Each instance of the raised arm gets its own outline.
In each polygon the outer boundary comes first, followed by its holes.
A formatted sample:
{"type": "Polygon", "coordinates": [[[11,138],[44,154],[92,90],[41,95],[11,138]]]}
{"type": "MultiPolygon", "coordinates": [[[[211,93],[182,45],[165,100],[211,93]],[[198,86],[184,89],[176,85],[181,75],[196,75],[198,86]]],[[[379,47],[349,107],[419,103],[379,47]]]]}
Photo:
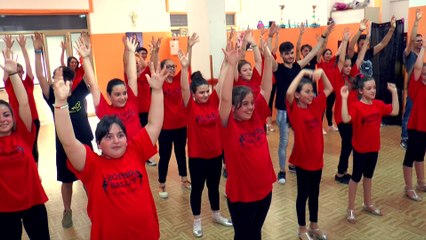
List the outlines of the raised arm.
{"type": "Polygon", "coordinates": [[[392,112],[389,114],[392,116],[397,116],[399,112],[399,103],[397,89],[395,84],[393,83],[387,83],[387,87],[390,92],[391,92],[392,98],[392,112]]]}
{"type": "Polygon", "coordinates": [[[61,41],[61,51],[60,62],[61,66],[66,66],[65,59],[64,61],[65,57],[65,54],[68,43],[68,40],[66,39],[63,41],[61,41]]]}
{"type": "Polygon", "coordinates": [[[188,37],[187,50],[189,65],[190,66],[191,66],[192,54],[192,48],[195,44],[199,42],[199,35],[198,37],[197,33],[194,33],[190,36],[192,37],[188,37]]]}
{"type": "Polygon", "coordinates": [[[349,46],[347,52],[347,56],[350,58],[352,58],[355,52],[355,45],[357,44],[358,40],[362,33],[367,27],[368,21],[367,19],[362,19],[359,26],[359,29],[355,35],[354,35],[349,44],[349,46]]]}
{"type": "Polygon", "coordinates": [[[127,55],[127,65],[125,69],[128,81],[128,87],[130,87],[133,92],[135,96],[138,96],[137,79],[136,61],[135,56],[135,51],[137,44],[136,39],[127,38],[125,42],[125,50],[124,48],[125,53],[123,54],[127,55]]]}
{"type": "Polygon", "coordinates": [[[90,60],[91,50],[91,45],[89,44],[85,44],[84,40],[85,39],[81,38],[79,40],[75,42],[75,46],[74,47],[80,56],[83,60],[83,61],[82,65],[85,72],[85,76],[84,80],[87,86],[88,86],[93,98],[94,107],[96,108],[99,104],[100,100],[100,91],[95,77],[93,68],[92,64],[90,60]]]}
{"type": "Polygon", "coordinates": [[[266,43],[265,43],[263,47],[264,51],[263,53],[265,60],[264,66],[264,70],[262,75],[262,79],[261,90],[260,92],[267,102],[269,102],[270,97],[272,89],[272,60],[273,58],[271,53],[266,43]]]}
{"type": "Polygon", "coordinates": [[[349,115],[348,108],[348,104],[347,102],[349,94],[349,89],[347,85],[344,85],[340,90],[341,95],[342,99],[342,105],[341,109],[342,121],[345,123],[349,123],[351,120],[351,116],[349,115]]]}
{"type": "Polygon", "coordinates": [[[59,77],[54,81],[53,85],[55,98],[54,111],[54,119],[57,136],[61,143],[70,162],[77,171],[82,171],[84,168],[86,160],[86,150],[84,146],[75,136],[72,123],[70,118],[68,104],[67,99],[71,90],[69,81],[64,82],[64,80],[60,78],[61,76],[62,69],[58,68],[59,73],[54,74],[59,77]]]}
{"type": "Polygon", "coordinates": [[[246,33],[246,40],[251,46],[253,50],[255,63],[254,66],[260,75],[262,75],[262,61],[261,54],[259,48],[259,46],[257,45],[252,33],[252,31],[249,31],[247,35],[246,33]]]}
{"type": "Polygon", "coordinates": [[[286,94],[286,99],[290,104],[291,107],[292,105],[295,97],[294,96],[298,85],[303,77],[307,77],[312,78],[313,71],[308,69],[302,69],[295,78],[294,78],[289,87],[286,94]]]}
{"type": "Polygon", "coordinates": [[[422,17],[422,12],[419,10],[421,9],[416,9],[416,18],[413,25],[411,33],[408,39],[407,40],[407,44],[405,49],[404,50],[404,55],[407,56],[409,55],[412,49],[413,43],[415,42],[417,34],[418,27],[419,21],[420,21],[422,17]]]}
{"type": "Polygon", "coordinates": [[[10,78],[15,95],[19,105],[19,115],[25,126],[29,132],[31,132],[32,126],[32,118],[28,98],[25,88],[17,72],[17,62],[13,59],[15,59],[10,49],[7,49],[3,51],[4,60],[5,58],[4,66],[0,66],[4,70],[5,74],[7,73],[10,78]]]}
{"type": "Polygon", "coordinates": [[[296,61],[299,61],[301,58],[301,49],[300,49],[301,47],[302,37],[305,31],[305,28],[304,23],[301,23],[300,27],[299,28],[299,32],[298,39],[296,45],[296,50],[295,57],[296,61]]]}
{"type": "Polygon", "coordinates": [[[154,63],[154,67],[157,68],[156,64],[159,62],[159,51],[161,44],[161,42],[162,38],[160,37],[156,39],[153,36],[151,43],[151,54],[150,61],[154,63]]]}
{"type": "Polygon", "coordinates": [[[232,92],[234,79],[234,72],[236,69],[236,65],[239,59],[239,54],[237,49],[230,46],[226,50],[222,49],[225,55],[226,62],[225,71],[225,76],[220,92],[219,115],[221,120],[222,126],[225,127],[228,125],[229,116],[232,108],[232,92]]]}
{"type": "Polygon", "coordinates": [[[361,49],[359,53],[355,63],[358,68],[359,69],[361,65],[364,60],[365,55],[370,45],[371,34],[370,36],[371,30],[367,35],[364,44],[361,49]]]}
{"type": "Polygon", "coordinates": [[[152,90],[151,93],[151,103],[148,116],[148,122],[145,128],[147,132],[150,137],[152,144],[155,144],[159,136],[163,124],[164,116],[164,99],[162,87],[164,82],[168,75],[167,69],[165,67],[160,73],[160,65],[161,64],[157,63],[157,68],[156,70],[152,61],[149,64],[151,75],[151,77],[147,75],[147,80],[152,90]]]}
{"type": "Polygon", "coordinates": [[[329,24],[326,29],[321,36],[318,41],[316,45],[308,55],[304,58],[300,60],[298,60],[298,62],[301,68],[305,67],[314,57],[316,57],[318,52],[324,43],[325,40],[334,28],[334,24],[329,24]]]}
{"type": "Polygon", "coordinates": [[[413,69],[414,77],[415,80],[418,80],[422,73],[422,69],[424,64],[423,61],[426,49],[426,38],[424,35],[423,37],[423,45],[418,55],[413,69]]]}
{"type": "Polygon", "coordinates": [[[188,52],[186,55],[181,51],[183,50],[179,50],[178,54],[181,65],[181,73],[180,80],[182,95],[183,100],[185,108],[187,106],[189,99],[191,95],[189,85],[188,76],[189,78],[188,67],[189,67],[188,52]]]}
{"type": "Polygon", "coordinates": [[[341,44],[339,48],[339,60],[337,65],[340,72],[342,69],[345,61],[346,55],[346,50],[351,33],[350,34],[349,29],[345,28],[343,35],[341,44]]]}
{"type": "Polygon", "coordinates": [[[46,99],[49,99],[49,87],[50,87],[48,79],[44,76],[43,69],[42,59],[43,45],[43,38],[41,34],[37,32],[35,32],[33,37],[32,38],[34,48],[35,52],[35,61],[36,75],[39,81],[40,86],[43,94],[46,99]]]}
{"type": "Polygon", "coordinates": [[[327,98],[333,91],[333,88],[331,83],[328,78],[323,69],[319,68],[319,69],[314,70],[312,78],[313,82],[316,82],[320,80],[321,79],[323,83],[324,87],[324,89],[323,91],[327,98]]]}
{"type": "MultiPolygon", "coordinates": [[[[12,50],[12,46],[13,48],[14,41],[11,35],[6,35],[3,37],[3,41],[4,41],[6,46],[6,50],[12,50]]],[[[9,76],[7,72],[8,71],[4,71],[3,81],[7,81],[7,80],[9,76]]]]}
{"type": "MultiPolygon", "coordinates": [[[[278,41],[279,28],[277,27],[275,23],[273,23],[270,28],[269,30],[267,44],[268,42],[268,47],[273,50],[270,52],[273,54],[277,51],[278,47],[278,41]],[[272,39],[275,34],[276,34],[275,46],[272,48],[272,39]]],[[[275,58],[273,58],[272,61],[272,71],[274,72],[276,71],[278,67],[278,63],[277,63],[275,58]]]]}
{"type": "Polygon", "coordinates": [[[26,75],[31,79],[35,78],[34,77],[32,70],[32,68],[30,62],[29,55],[26,46],[26,37],[23,35],[19,35],[17,41],[21,49],[22,53],[23,54],[26,66],[26,75]]]}
{"type": "MultiPolygon", "coordinates": [[[[375,46],[374,45],[374,50],[373,55],[375,55],[382,51],[388,44],[393,35],[394,32],[396,27],[396,20],[394,16],[392,16],[391,22],[391,26],[384,38],[375,46]]],[[[370,30],[371,32],[371,29],[370,30]]]]}

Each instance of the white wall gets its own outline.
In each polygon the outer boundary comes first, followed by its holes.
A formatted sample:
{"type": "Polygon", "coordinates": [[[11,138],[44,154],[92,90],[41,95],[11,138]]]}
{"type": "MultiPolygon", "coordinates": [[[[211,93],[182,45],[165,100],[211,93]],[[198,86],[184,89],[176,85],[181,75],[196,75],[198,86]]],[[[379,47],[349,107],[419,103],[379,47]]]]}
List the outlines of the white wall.
{"type": "Polygon", "coordinates": [[[403,18],[407,21],[404,21],[404,30],[407,31],[408,27],[408,16],[409,0],[401,0],[397,1],[393,0],[383,0],[382,3],[382,22],[386,22],[390,21],[391,17],[394,16],[398,19],[401,19],[403,18]]]}
{"type": "Polygon", "coordinates": [[[283,13],[283,20],[286,25],[290,19],[291,24],[303,22],[307,20],[310,25],[313,21],[312,14],[313,16],[312,5],[316,4],[316,21],[322,25],[326,24],[328,18],[327,1],[319,0],[305,0],[301,1],[277,0],[241,0],[241,11],[236,14],[237,25],[239,29],[248,27],[255,28],[260,19],[266,26],[269,21],[275,21],[280,24],[281,12],[279,5],[283,3],[285,6],[283,13]]]}
{"type": "Polygon", "coordinates": [[[422,6],[426,6],[426,1],[424,0],[409,0],[409,7],[415,7],[422,6]]]}
{"type": "Polygon", "coordinates": [[[132,32],[132,31],[143,32],[166,32],[170,31],[170,16],[168,12],[166,12],[166,7],[165,0],[154,0],[156,1],[148,0],[93,0],[93,13],[90,14],[90,22],[92,34],[115,33],[132,32]],[[130,15],[133,11],[137,14],[136,24],[134,27],[131,21],[130,15]]]}
{"type": "MultiPolygon", "coordinates": [[[[27,10],[25,9],[32,10],[47,10],[51,9],[60,10],[89,10],[90,8],[89,4],[89,0],[73,0],[69,1],[51,0],[0,0],[0,9],[14,9],[27,10]]],[[[98,1],[94,0],[92,1],[98,1]]]]}

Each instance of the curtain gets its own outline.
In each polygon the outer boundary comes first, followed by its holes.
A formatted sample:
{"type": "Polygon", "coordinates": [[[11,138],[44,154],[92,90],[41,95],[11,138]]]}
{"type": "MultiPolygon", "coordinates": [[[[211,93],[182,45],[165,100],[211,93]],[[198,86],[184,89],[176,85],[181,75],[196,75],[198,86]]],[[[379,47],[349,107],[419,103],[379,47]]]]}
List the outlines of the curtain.
{"type": "MultiPolygon", "coordinates": [[[[395,83],[398,90],[398,96],[400,107],[399,115],[395,117],[386,117],[382,120],[384,124],[401,125],[402,107],[402,97],[404,85],[403,58],[403,52],[405,48],[404,35],[404,24],[403,20],[398,20],[396,23],[396,28],[390,41],[386,47],[371,60],[373,64],[373,76],[376,82],[377,91],[376,98],[382,100],[386,103],[391,103],[392,101],[391,93],[387,89],[387,82],[395,83]]],[[[370,45],[373,47],[381,41],[390,28],[390,22],[378,24],[376,23],[372,23],[371,30],[371,41],[370,45]]]]}

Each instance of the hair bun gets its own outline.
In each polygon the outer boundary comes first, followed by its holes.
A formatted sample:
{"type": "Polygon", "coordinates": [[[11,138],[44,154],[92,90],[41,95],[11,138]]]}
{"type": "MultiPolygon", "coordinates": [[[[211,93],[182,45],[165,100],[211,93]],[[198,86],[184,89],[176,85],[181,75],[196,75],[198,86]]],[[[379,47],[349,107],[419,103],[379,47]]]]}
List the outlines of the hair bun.
{"type": "Polygon", "coordinates": [[[373,69],[372,62],[369,60],[365,61],[363,61],[360,67],[360,73],[366,76],[371,77],[372,77],[373,73],[373,69]]]}

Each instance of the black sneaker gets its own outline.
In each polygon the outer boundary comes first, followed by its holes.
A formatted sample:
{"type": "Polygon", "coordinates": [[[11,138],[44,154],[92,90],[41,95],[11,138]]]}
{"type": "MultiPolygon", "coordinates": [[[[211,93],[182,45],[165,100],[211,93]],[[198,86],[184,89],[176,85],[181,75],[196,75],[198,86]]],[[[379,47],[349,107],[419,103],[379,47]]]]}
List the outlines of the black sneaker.
{"type": "Polygon", "coordinates": [[[294,173],[296,172],[296,168],[295,165],[291,164],[289,164],[288,168],[289,172],[294,173]]]}
{"type": "Polygon", "coordinates": [[[335,174],[335,179],[336,181],[341,183],[344,184],[348,184],[351,177],[351,175],[350,174],[346,174],[340,177],[336,175],[335,174]]]}
{"type": "Polygon", "coordinates": [[[281,171],[279,171],[278,174],[277,179],[278,177],[278,183],[283,184],[285,184],[286,180],[286,173],[281,171]]]}
{"type": "Polygon", "coordinates": [[[407,139],[402,139],[400,143],[401,149],[402,147],[405,151],[407,148],[407,143],[408,143],[407,139]]]}

